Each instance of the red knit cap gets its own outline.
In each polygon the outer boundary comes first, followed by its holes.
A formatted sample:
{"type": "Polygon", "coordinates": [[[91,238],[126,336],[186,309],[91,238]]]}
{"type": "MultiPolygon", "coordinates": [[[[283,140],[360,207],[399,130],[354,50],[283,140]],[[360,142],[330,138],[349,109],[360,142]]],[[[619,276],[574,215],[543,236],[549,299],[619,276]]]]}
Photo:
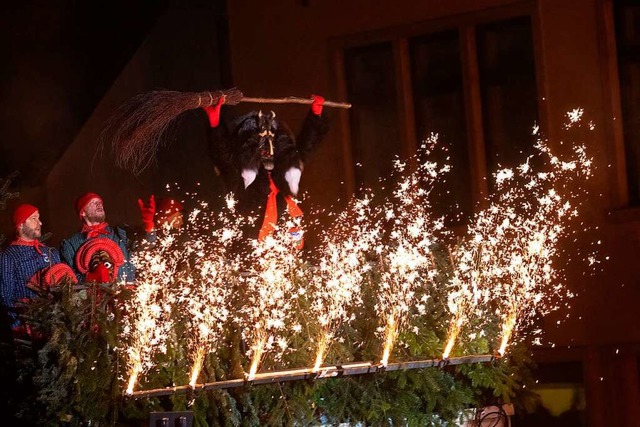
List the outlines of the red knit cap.
{"type": "Polygon", "coordinates": [[[43,268],[35,272],[28,282],[29,286],[46,290],[52,286],[64,283],[78,284],[78,281],[75,274],[69,265],[62,263],[56,263],[49,267],[43,268]]]}
{"type": "Polygon", "coordinates": [[[70,266],[64,263],[57,263],[47,268],[43,272],[43,278],[44,282],[47,286],[51,286],[60,282],[64,280],[76,284],[78,283],[76,276],[70,266]]]}
{"type": "Polygon", "coordinates": [[[93,199],[96,198],[100,200],[100,202],[104,200],[98,195],[95,193],[89,192],[80,196],[76,201],[75,206],[78,216],[82,219],[81,213],[89,202],[93,199]]]}
{"type": "Polygon", "coordinates": [[[124,254],[116,242],[108,238],[99,237],[88,240],[80,246],[75,255],[75,266],[80,273],[85,274],[89,272],[91,259],[95,252],[100,251],[106,251],[114,265],[114,276],[117,276],[118,268],[124,264],[124,254]]]}
{"type": "Polygon", "coordinates": [[[14,210],[12,220],[13,218],[13,224],[16,229],[22,224],[33,214],[39,210],[34,205],[26,204],[21,204],[14,210]]]}

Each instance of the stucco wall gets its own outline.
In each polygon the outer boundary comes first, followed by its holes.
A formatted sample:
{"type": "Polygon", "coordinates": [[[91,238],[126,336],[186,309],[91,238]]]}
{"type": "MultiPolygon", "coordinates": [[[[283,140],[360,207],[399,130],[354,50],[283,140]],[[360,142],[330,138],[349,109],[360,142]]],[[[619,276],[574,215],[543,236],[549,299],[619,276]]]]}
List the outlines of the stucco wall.
{"type": "Polygon", "coordinates": [[[74,207],[75,197],[87,191],[97,192],[104,198],[107,220],[113,224],[129,224],[135,226],[140,224],[137,198],[148,198],[150,194],[163,195],[167,184],[178,184],[182,190],[180,194],[197,192],[206,200],[221,191],[221,181],[215,177],[208,155],[205,135],[207,122],[204,112],[197,110],[188,111],[178,118],[166,144],[158,149],[157,162],[138,175],[116,167],[108,140],[100,152],[98,138],[112,112],[125,101],[138,94],[154,90],[197,91],[221,89],[222,54],[219,49],[215,15],[218,11],[213,3],[200,6],[172,6],[165,14],[114,84],[48,177],[45,184],[47,217],[46,229],[56,231],[52,242],[57,244],[60,240],[76,231],[80,225],[74,207]]]}
{"type": "MultiPolygon", "coordinates": [[[[629,342],[640,341],[640,331],[635,327],[635,308],[640,298],[640,270],[636,261],[640,252],[637,220],[611,221],[609,211],[618,207],[615,157],[610,128],[611,117],[607,117],[604,105],[607,86],[603,73],[605,55],[602,50],[602,15],[599,1],[542,0],[535,3],[539,19],[533,21],[539,76],[539,92],[544,99],[541,106],[546,135],[559,151],[570,150],[573,143],[585,143],[596,164],[595,176],[589,181],[589,193],[583,200],[582,215],[586,226],[593,229],[577,242],[568,242],[563,247],[562,267],[567,267],[570,287],[578,294],[568,310],[562,310],[546,318],[547,337],[559,345],[629,342]],[[584,107],[586,119],[595,125],[594,130],[563,131],[567,111],[584,107]],[[578,251],[588,252],[592,241],[601,241],[599,252],[603,262],[593,275],[576,259],[578,251]]],[[[232,68],[235,84],[250,96],[306,96],[318,92],[335,101],[350,101],[336,98],[338,90],[330,52],[331,39],[351,34],[359,34],[518,3],[506,1],[351,1],[325,0],[256,2],[238,0],[229,2],[229,12],[232,68]]],[[[345,196],[339,133],[334,127],[329,137],[307,165],[302,179],[301,190],[309,194],[308,205],[330,206],[345,196]]],[[[303,107],[280,107],[281,114],[295,129],[306,112],[303,107]]],[[[337,117],[336,111],[329,111],[331,119],[337,117]]]]}
{"type": "MultiPolygon", "coordinates": [[[[258,2],[237,0],[228,2],[230,30],[231,64],[220,64],[213,24],[216,11],[211,7],[171,10],[159,23],[155,30],[121,75],[69,149],[48,177],[44,191],[29,189],[24,193],[35,199],[47,197],[44,209],[45,229],[54,231],[53,244],[79,227],[72,203],[79,193],[90,190],[100,192],[105,198],[108,218],[112,223],[139,223],[136,198],[161,192],[167,183],[179,181],[184,191],[196,191],[210,198],[222,191],[220,180],[211,173],[212,165],[206,155],[204,117],[198,110],[187,114],[178,122],[177,139],[160,151],[159,166],[151,168],[140,176],[115,168],[107,146],[103,157],[95,157],[97,137],[111,111],[131,96],[151,89],[206,90],[221,87],[220,67],[230,65],[234,82],[247,96],[308,96],[315,92],[337,101],[338,92],[330,50],[330,40],[347,35],[378,31],[401,25],[460,15],[518,3],[510,1],[348,1],[325,0],[258,2]]],[[[604,106],[608,88],[603,74],[605,55],[600,37],[602,29],[600,1],[543,0],[536,3],[539,18],[534,24],[539,71],[539,86],[545,130],[555,147],[570,147],[573,142],[585,143],[595,159],[596,172],[590,183],[589,194],[582,208],[586,226],[596,229],[576,243],[570,242],[563,247],[571,288],[579,295],[571,302],[572,308],[547,317],[548,337],[559,344],[640,342],[640,331],[633,328],[635,305],[640,296],[640,268],[636,260],[640,252],[639,223],[632,215],[612,218],[609,212],[619,207],[615,196],[619,191],[615,177],[620,166],[616,162],[610,127],[612,120],[604,106]],[[595,124],[595,130],[567,134],[563,129],[566,111],[578,107],[585,108],[585,116],[595,124]],[[599,240],[601,258],[608,257],[593,274],[585,274],[584,264],[576,263],[574,253],[590,251],[590,242],[599,240]]],[[[309,195],[304,210],[338,204],[346,197],[341,142],[335,125],[329,136],[307,165],[302,178],[301,190],[309,195]]],[[[306,106],[277,106],[278,113],[295,131],[306,113],[306,106]]],[[[337,124],[337,111],[326,110],[329,117],[337,124]]],[[[253,109],[256,105],[240,104],[238,111],[253,109]]]]}

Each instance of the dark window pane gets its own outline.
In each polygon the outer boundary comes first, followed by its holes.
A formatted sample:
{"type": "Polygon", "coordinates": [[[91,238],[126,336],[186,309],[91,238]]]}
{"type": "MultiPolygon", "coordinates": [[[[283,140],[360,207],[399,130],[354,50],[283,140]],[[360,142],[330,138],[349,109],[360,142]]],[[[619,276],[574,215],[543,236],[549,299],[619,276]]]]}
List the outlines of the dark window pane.
{"type": "Polygon", "coordinates": [[[447,147],[449,160],[443,155],[435,157],[438,162],[451,164],[452,170],[441,185],[434,189],[435,197],[433,206],[437,214],[449,214],[451,224],[469,217],[472,210],[472,203],[466,126],[461,56],[457,30],[423,36],[410,40],[411,63],[416,132],[419,144],[433,133],[438,133],[439,143],[447,147]],[[452,218],[451,214],[462,214],[452,218]]]}
{"type": "Polygon", "coordinates": [[[529,413],[524,412],[516,413],[513,420],[513,424],[523,427],[536,427],[540,426],[551,427],[586,427],[586,401],[583,374],[583,367],[581,362],[561,362],[559,363],[540,363],[533,373],[538,382],[534,390],[540,397],[540,403],[535,410],[529,413]]]}
{"type": "MultiPolygon", "coordinates": [[[[636,368],[638,373],[640,373],[640,356],[639,358],[638,356],[636,360],[637,364],[636,368]]],[[[640,381],[636,384],[640,387],[640,381]]]]}
{"type": "Polygon", "coordinates": [[[634,5],[630,2],[617,1],[615,5],[615,20],[621,100],[623,121],[626,162],[630,204],[635,205],[640,205],[640,5],[634,5]]]}
{"type": "Polygon", "coordinates": [[[392,170],[392,160],[400,153],[401,140],[397,109],[396,80],[393,62],[393,51],[390,42],[370,46],[345,49],[345,62],[348,93],[348,99],[353,105],[350,111],[350,117],[353,157],[356,164],[355,172],[357,189],[363,186],[374,189],[378,195],[384,195],[379,182],[380,177],[388,177],[392,170]]]}
{"type": "Polygon", "coordinates": [[[534,145],[535,139],[532,135],[532,130],[538,119],[535,66],[531,24],[529,16],[477,27],[478,62],[480,71],[483,121],[488,173],[494,173],[499,167],[514,167],[524,162],[527,156],[535,152],[534,145]]]}

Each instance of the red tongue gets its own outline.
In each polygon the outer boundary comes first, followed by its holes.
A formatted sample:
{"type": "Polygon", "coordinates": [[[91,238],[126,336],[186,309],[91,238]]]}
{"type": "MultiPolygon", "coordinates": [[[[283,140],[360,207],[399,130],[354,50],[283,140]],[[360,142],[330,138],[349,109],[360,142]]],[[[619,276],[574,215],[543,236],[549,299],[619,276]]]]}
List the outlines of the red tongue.
{"type": "Polygon", "coordinates": [[[269,171],[273,170],[274,166],[274,163],[272,158],[264,158],[264,156],[261,160],[264,167],[267,171],[269,171]]]}

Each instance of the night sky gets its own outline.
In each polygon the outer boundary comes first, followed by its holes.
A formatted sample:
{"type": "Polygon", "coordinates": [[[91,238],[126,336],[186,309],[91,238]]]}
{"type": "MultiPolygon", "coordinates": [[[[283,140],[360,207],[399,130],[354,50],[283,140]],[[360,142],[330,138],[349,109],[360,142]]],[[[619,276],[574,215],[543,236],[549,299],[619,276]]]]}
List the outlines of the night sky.
{"type": "Polygon", "coordinates": [[[140,45],[168,3],[164,0],[146,1],[127,1],[113,0],[104,3],[70,0],[55,0],[38,4],[34,2],[13,2],[3,6],[0,18],[0,50],[2,57],[0,70],[0,125],[3,133],[0,142],[0,179],[15,171],[20,173],[15,185],[18,189],[22,186],[36,186],[45,179],[48,172],[75,137],[85,121],[140,45]]]}

